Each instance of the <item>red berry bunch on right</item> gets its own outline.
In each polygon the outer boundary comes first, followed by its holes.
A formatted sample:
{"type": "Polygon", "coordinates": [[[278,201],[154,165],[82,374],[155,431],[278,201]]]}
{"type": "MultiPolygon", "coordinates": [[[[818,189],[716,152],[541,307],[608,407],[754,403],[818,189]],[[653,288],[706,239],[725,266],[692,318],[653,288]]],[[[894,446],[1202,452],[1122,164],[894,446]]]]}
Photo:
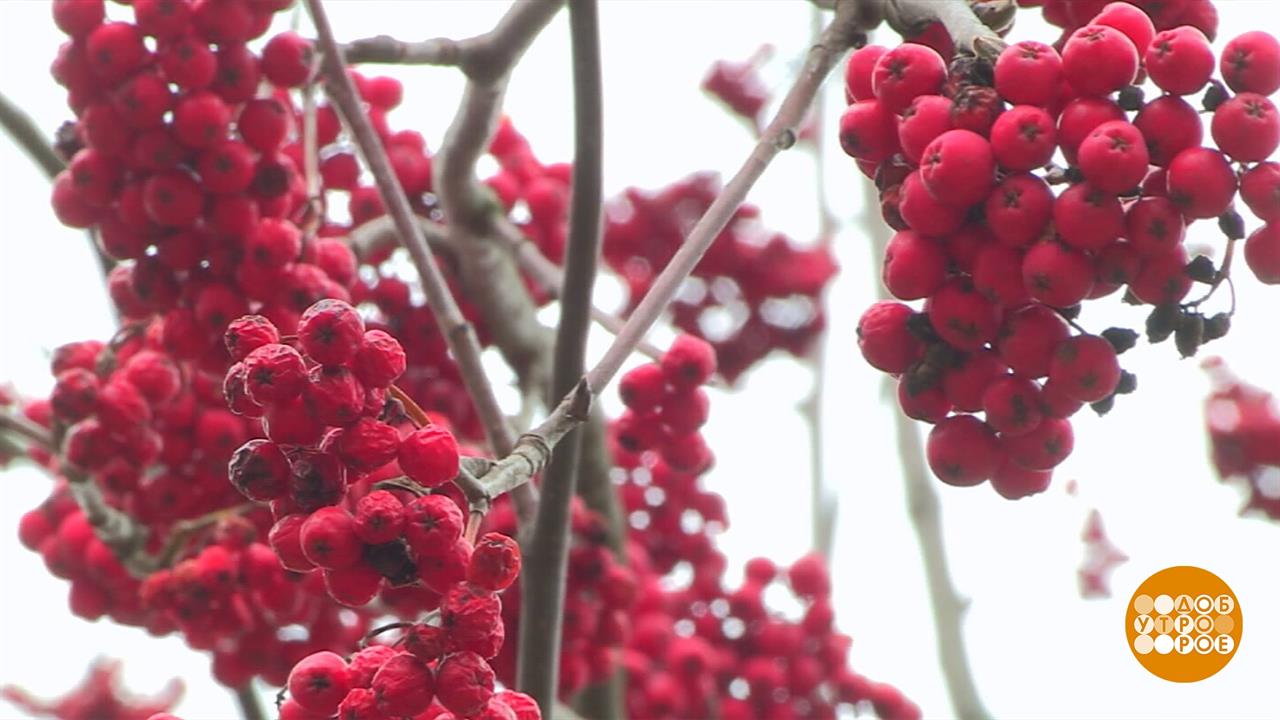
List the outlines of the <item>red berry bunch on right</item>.
{"type": "Polygon", "coordinates": [[[992,60],[967,56],[945,58],[931,47],[910,42],[894,48],[867,46],[851,55],[845,76],[849,105],[840,122],[840,144],[880,189],[883,219],[897,232],[886,246],[881,279],[897,301],[877,302],[861,317],[858,346],[869,364],[899,379],[898,399],[903,413],[934,425],[926,447],[930,468],[945,483],[964,486],[990,481],[1000,494],[1013,499],[1042,491],[1074,445],[1070,417],[1086,404],[1105,414],[1117,396],[1135,389],[1135,377],[1121,369],[1118,358],[1139,336],[1132,328],[1088,332],[1081,310],[1121,291],[1124,303],[1152,307],[1144,330],[1152,343],[1172,337],[1184,358],[1229,331],[1231,312],[1205,313],[1203,303],[1227,281],[1232,250],[1225,250],[1220,268],[1209,256],[1191,257],[1183,240],[1195,222],[1215,219],[1229,249],[1242,240],[1244,259],[1259,281],[1280,284],[1280,165],[1270,159],[1280,144],[1280,114],[1268,96],[1280,89],[1280,41],[1254,31],[1231,40],[1217,58],[1204,32],[1189,23],[1158,30],[1142,4],[1060,3],[1093,10],[1056,46],[1029,40],[1011,44],[992,60]],[[1263,224],[1249,235],[1233,202],[1238,198],[1263,224]],[[1208,127],[1186,96],[1200,93],[1208,127]]]}

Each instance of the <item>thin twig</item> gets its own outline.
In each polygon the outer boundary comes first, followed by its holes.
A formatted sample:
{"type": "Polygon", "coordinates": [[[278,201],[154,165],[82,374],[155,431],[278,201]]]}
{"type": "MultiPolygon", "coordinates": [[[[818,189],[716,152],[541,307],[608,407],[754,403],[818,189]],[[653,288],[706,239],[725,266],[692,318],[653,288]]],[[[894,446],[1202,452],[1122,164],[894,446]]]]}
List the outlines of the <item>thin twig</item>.
{"type": "MultiPolygon", "coordinates": [[[[891,407],[911,524],[919,542],[935,627],[939,661],[955,715],[968,720],[980,720],[990,717],[977,691],[968,661],[963,630],[963,616],[967,603],[960,598],[951,579],[943,531],[939,498],[924,464],[924,450],[915,421],[891,407]]],[[[863,226],[871,241],[872,267],[878,267],[891,234],[878,217],[879,197],[873,183],[863,182],[864,219],[863,226]]],[[[884,378],[884,397],[895,397],[894,379],[884,378]]],[[[873,281],[880,299],[890,297],[877,275],[873,281]]]]}
{"type": "MultiPolygon", "coordinates": [[[[0,125],[16,143],[44,173],[51,182],[61,172],[66,169],[66,163],[53,147],[45,134],[29,115],[11,101],[7,96],[0,94],[0,125]]],[[[105,254],[96,241],[93,230],[86,233],[104,278],[115,265],[114,260],[105,254]]]]}
{"type": "MultiPolygon", "coordinates": [[[[590,311],[600,251],[603,192],[602,147],[602,87],[597,0],[568,0],[574,94],[574,133],[575,145],[565,269],[555,344],[552,397],[561,397],[570,393],[585,369],[585,353],[591,322],[590,311]]],[[[570,508],[575,492],[582,437],[578,431],[557,448],[543,481],[536,519],[525,551],[530,575],[539,581],[526,584],[522,593],[517,687],[534,698],[549,718],[555,709],[570,529],[570,508]]]]}
{"type": "Polygon", "coordinates": [[[242,720],[268,720],[252,680],[234,691],[242,720]]]}
{"type": "MultiPolygon", "coordinates": [[[[473,327],[463,316],[445,281],[414,215],[404,190],[396,178],[385,149],[369,121],[337,46],[331,25],[320,0],[307,0],[307,5],[318,33],[328,94],[345,121],[355,142],[371,171],[384,203],[394,221],[400,237],[420,277],[428,304],[458,365],[460,374],[483,425],[489,443],[495,454],[504,455],[510,451],[514,439],[482,363],[480,347],[473,327]]],[[[488,504],[490,497],[468,497],[473,506],[488,504]]]]}
{"type": "Polygon", "coordinates": [[[11,137],[42,170],[50,180],[54,179],[67,165],[55,150],[45,134],[27,114],[4,95],[0,93],[0,125],[11,137]]]}
{"type": "Polygon", "coordinates": [[[850,46],[863,37],[858,30],[859,3],[847,1],[838,5],[834,18],[824,31],[819,42],[810,49],[802,69],[774,118],[766,128],[748,158],[703,215],[622,328],[605,354],[543,423],[523,436],[512,452],[501,460],[481,480],[488,492],[495,496],[526,483],[545,466],[555,445],[574,427],[587,419],[593,396],[607,386],[640,340],[664,312],[687,277],[745,199],[751,188],[779,152],[794,145],[798,129],[822,82],[850,46]]]}

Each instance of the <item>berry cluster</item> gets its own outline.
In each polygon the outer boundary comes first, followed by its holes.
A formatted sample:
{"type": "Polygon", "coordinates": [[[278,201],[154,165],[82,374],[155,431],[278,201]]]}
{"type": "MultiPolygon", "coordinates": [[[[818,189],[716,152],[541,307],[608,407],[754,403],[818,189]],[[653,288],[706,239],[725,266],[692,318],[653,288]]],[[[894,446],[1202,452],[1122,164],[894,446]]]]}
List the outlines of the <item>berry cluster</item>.
{"type": "MultiPolygon", "coordinates": [[[[321,102],[315,111],[319,193],[307,190],[303,103],[315,64],[310,42],[291,32],[264,38],[271,16],[289,2],[133,0],[116,21],[98,0],[54,2],[56,24],[70,36],[53,67],[77,118],[58,137],[70,168],[55,182],[52,203],[65,225],[89,228],[114,266],[108,290],[126,325],[110,342],[75,342],[54,353],[55,391],[24,411],[54,436],[57,451],[31,453],[61,478],[51,498],[23,518],[21,536],[58,577],[70,579],[74,612],[182,636],[194,648],[211,652],[215,679],[236,688],[255,678],[292,689],[280,709],[283,718],[538,717],[530,699],[498,688],[513,681],[520,566],[512,507],[500,498],[476,542],[463,535],[465,501],[451,481],[459,472],[459,443],[483,434],[438,325],[399,269],[393,247],[351,249],[347,234],[384,213],[379,191],[367,185],[335,110],[321,102]],[[120,558],[139,554],[105,544],[73,498],[71,482],[93,482],[105,502],[137,523],[148,564],[144,571],[120,558]],[[395,646],[357,647],[389,615],[407,626],[395,646]],[[328,212],[344,199],[348,220],[328,212]]],[[[871,702],[884,717],[912,718],[919,712],[895,690],[845,670],[848,639],[833,628],[825,581],[791,579],[813,619],[791,623],[763,607],[764,575],[736,590],[727,589],[713,534],[728,523],[722,499],[699,485],[714,460],[700,433],[710,402],[701,386],[715,372],[731,381],[776,347],[801,355],[823,324],[819,296],[836,269],[826,249],[806,249],[759,227],[757,208],[743,208],[699,268],[673,319],[685,332],[658,364],[637,368],[622,383],[627,412],[610,424],[609,441],[630,522],[619,539],[596,512],[575,505],[561,677],[563,698],[626,667],[628,704],[647,717],[675,716],[717,702],[735,717],[830,716],[837,704],[871,702]],[[693,567],[697,588],[671,590],[671,575],[693,567]],[[668,647],[656,633],[675,626],[679,638],[668,647]]],[[[718,188],[711,175],[695,175],[656,193],[630,191],[607,221],[605,256],[637,302],[718,188]]],[[[555,262],[563,256],[571,165],[539,163],[525,138],[504,120],[489,148],[500,169],[486,183],[521,231],[555,262]]],[[[426,141],[416,131],[391,131],[387,116],[402,100],[398,81],[351,74],[416,213],[438,218],[426,141]]],[[[744,66],[711,83],[723,94],[760,105],[766,99],[744,66]]],[[[487,343],[483,318],[463,299],[462,310],[487,343]]],[[[797,578],[825,573],[816,559],[806,559],[797,578]]]]}
{"type": "Polygon", "coordinates": [[[1246,487],[1247,497],[1241,511],[1258,513],[1274,521],[1280,520],[1280,445],[1280,417],[1274,397],[1271,393],[1243,382],[1232,373],[1220,359],[1213,358],[1204,362],[1214,387],[1206,402],[1206,423],[1212,451],[1212,460],[1222,482],[1239,482],[1246,487]]]}
{"type": "Polygon", "coordinates": [[[103,659],[95,662],[79,685],[56,700],[47,701],[36,698],[20,688],[7,685],[0,689],[0,696],[34,717],[47,717],[59,720],[178,720],[166,712],[176,704],[183,694],[184,686],[180,679],[172,679],[159,695],[149,698],[136,697],[122,690],[120,679],[122,664],[119,660],[103,659]]]}
{"type": "MultiPolygon", "coordinates": [[[[1153,306],[1145,328],[1152,343],[1173,336],[1183,357],[1228,332],[1231,312],[1205,316],[1200,304],[1229,277],[1230,248],[1219,268],[1206,256],[1190,258],[1183,241],[1189,224],[1215,217],[1231,248],[1245,237],[1243,218],[1232,208],[1236,193],[1264,224],[1244,243],[1244,259],[1262,282],[1280,282],[1280,165],[1267,161],[1280,144],[1280,116],[1267,96],[1280,89],[1280,43],[1262,32],[1247,33],[1229,42],[1217,60],[1203,31],[1187,24],[1158,31],[1139,6],[1115,1],[1087,16],[1055,47],[1031,40],[1010,44],[993,63],[963,55],[951,62],[925,44],[861,48],[847,65],[846,91],[850,104],[839,124],[841,146],[880,187],[883,216],[896,233],[886,247],[882,275],[885,286],[897,300],[875,303],[859,321],[859,346],[870,365],[899,378],[898,400],[904,414],[934,424],[927,446],[930,468],[947,484],[966,486],[989,480],[1002,496],[1016,498],[1040,492],[1073,447],[1070,417],[1086,403],[1105,414],[1117,395],[1133,391],[1136,378],[1121,369],[1117,355],[1133,346],[1138,333],[1121,327],[1092,335],[1076,321],[1083,305],[1123,290],[1128,304],[1153,306]],[[1202,146],[1205,133],[1198,111],[1182,97],[1204,91],[1213,146],[1202,146]],[[1139,84],[1145,78],[1162,94],[1147,101],[1139,84]],[[1204,298],[1186,300],[1196,282],[1209,286],[1204,298]],[[904,303],[924,300],[920,311],[904,303]],[[1217,66],[1225,83],[1211,79],[1217,66]]],[[[1058,3],[1074,12],[1092,3],[1058,3]]]]}
{"type": "Polygon", "coordinates": [[[495,675],[489,664],[504,642],[500,594],[513,583],[521,568],[518,545],[508,536],[491,532],[480,539],[458,579],[440,588],[441,596],[435,622],[411,623],[395,646],[372,645],[353,654],[349,662],[333,652],[314,653],[297,663],[288,677],[289,698],[281,709],[281,717],[325,719],[336,715],[341,720],[380,720],[427,715],[434,718],[500,718],[516,716],[533,720],[540,716],[535,703],[519,693],[495,693],[495,675]]]}
{"type": "MultiPolygon", "coordinates": [[[[838,268],[826,247],[805,247],[761,224],[759,207],[742,205],[686,282],[687,289],[672,307],[671,320],[678,329],[711,342],[718,356],[720,375],[731,383],[776,348],[803,357],[826,325],[820,296],[838,268]]],[[[712,173],[697,173],[655,192],[629,188],[608,204],[603,241],[603,259],[626,285],[629,312],[640,302],[659,273],[683,243],[694,221],[707,209],[720,191],[718,178],[712,173]]],[[[523,201],[531,218],[520,227],[550,259],[561,261],[564,249],[571,166],[540,164],[525,138],[508,122],[503,122],[489,149],[503,169],[487,181],[508,209],[523,201]]]]}

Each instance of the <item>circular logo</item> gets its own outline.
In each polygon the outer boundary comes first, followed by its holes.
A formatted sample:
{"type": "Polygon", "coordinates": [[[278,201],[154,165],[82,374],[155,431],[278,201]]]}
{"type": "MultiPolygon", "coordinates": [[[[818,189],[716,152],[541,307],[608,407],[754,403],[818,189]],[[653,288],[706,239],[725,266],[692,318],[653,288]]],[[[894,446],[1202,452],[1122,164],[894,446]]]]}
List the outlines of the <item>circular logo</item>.
{"type": "Polygon", "coordinates": [[[1151,576],[1137,588],[1126,611],[1126,631],[1129,645],[1139,663],[1154,675],[1173,682],[1194,682],[1206,679],[1221,670],[1233,657],[1241,639],[1242,627],[1241,608],[1231,588],[1219,577],[1201,568],[1190,566],[1178,566],[1162,570],[1151,576]]]}

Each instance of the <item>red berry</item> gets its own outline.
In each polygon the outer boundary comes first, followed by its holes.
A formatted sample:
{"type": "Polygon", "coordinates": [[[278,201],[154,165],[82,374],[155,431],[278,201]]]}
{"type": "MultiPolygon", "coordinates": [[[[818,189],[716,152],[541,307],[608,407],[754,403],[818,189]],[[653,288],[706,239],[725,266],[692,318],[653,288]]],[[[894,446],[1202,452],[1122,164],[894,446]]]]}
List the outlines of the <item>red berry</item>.
{"type": "Polygon", "coordinates": [[[983,409],[982,396],[985,388],[997,379],[1008,374],[1009,370],[997,354],[989,350],[983,349],[970,354],[958,365],[947,370],[943,375],[942,383],[945,396],[959,412],[977,412],[983,409]]]}
{"type": "Polygon", "coordinates": [[[986,297],[1005,309],[1020,307],[1030,301],[1030,297],[1022,278],[1021,271],[1024,254],[1023,250],[999,244],[989,244],[980,251],[975,261],[972,277],[975,288],[986,297]]]}
{"type": "Polygon", "coordinates": [[[1131,41],[1140,56],[1146,51],[1156,32],[1151,18],[1136,5],[1126,2],[1111,2],[1089,20],[1090,24],[1107,26],[1117,29],[1131,41]]]}
{"type": "Polygon", "coordinates": [[[1263,162],[1255,166],[1243,175],[1240,182],[1240,197],[1252,213],[1259,219],[1269,223],[1280,220],[1280,162],[1263,162]]]}
{"type": "Polygon", "coordinates": [[[1125,236],[1141,256],[1165,253],[1182,244],[1185,231],[1185,223],[1181,212],[1169,199],[1158,197],[1142,197],[1128,207],[1125,216],[1125,236]]]}
{"type": "Polygon", "coordinates": [[[937,198],[926,188],[919,171],[915,171],[906,177],[901,186],[901,199],[897,209],[902,219],[912,229],[924,235],[938,238],[959,229],[965,219],[965,209],[944,203],[937,198]]]}
{"type": "Polygon", "coordinates": [[[1064,319],[1055,311],[1043,305],[1032,304],[1009,314],[1000,332],[996,347],[1001,359],[1018,374],[1030,378],[1040,378],[1048,375],[1054,350],[1060,342],[1069,336],[1069,328],[1064,319]]]}
{"type": "Polygon", "coordinates": [[[1167,181],[1169,197],[1188,218],[1199,219],[1217,217],[1229,207],[1236,191],[1236,176],[1229,163],[1222,153],[1212,149],[1196,147],[1182,151],[1169,163],[1167,181]]]}
{"type": "Polygon", "coordinates": [[[1236,162],[1253,162],[1267,160],[1280,146],[1280,117],[1274,104],[1263,96],[1252,93],[1240,93],[1223,103],[1214,111],[1211,126],[1211,133],[1219,149],[1236,162]]]}
{"type": "Polygon", "coordinates": [[[1052,117],[1043,109],[1029,105],[1019,105],[1002,114],[995,122],[991,130],[991,144],[996,161],[1004,168],[1011,171],[1029,171],[1043,166],[1050,161],[1056,148],[1056,131],[1052,117]]]}
{"type": "Polygon", "coordinates": [[[297,351],[287,345],[273,343],[258,347],[245,356],[246,388],[251,399],[264,407],[296,398],[307,385],[307,371],[303,359],[297,351]]]}
{"type": "Polygon", "coordinates": [[[1119,382],[1121,371],[1114,348],[1106,339],[1093,335],[1078,335],[1062,342],[1055,350],[1049,376],[1049,380],[1070,396],[1082,402],[1096,402],[1111,396],[1119,382]]]}
{"type": "Polygon", "coordinates": [[[910,381],[904,378],[898,382],[897,395],[899,405],[905,415],[914,419],[932,423],[939,422],[951,412],[953,405],[946,395],[938,384],[925,388],[912,389],[910,381]]]}
{"type": "Polygon", "coordinates": [[[262,346],[279,343],[279,332],[271,321],[260,315],[247,315],[232,321],[224,332],[224,342],[232,359],[236,361],[244,360],[248,354],[262,346]]]}
{"type": "Polygon", "coordinates": [[[203,209],[204,194],[201,187],[192,177],[183,171],[174,170],[151,175],[143,184],[143,201],[148,217],[158,225],[173,227],[189,227],[199,219],[203,209]]]}
{"type": "Polygon", "coordinates": [[[882,55],[888,52],[888,48],[877,45],[867,45],[851,53],[847,63],[845,77],[845,89],[846,99],[849,104],[858,101],[874,98],[874,93],[872,89],[872,75],[875,65],[882,55]]]}
{"type": "Polygon", "coordinates": [[[450,654],[439,665],[437,675],[438,701],[446,708],[460,717],[471,717],[483,710],[493,695],[494,673],[485,660],[475,653],[463,651],[450,654]]]}
{"type": "Polygon", "coordinates": [[[1259,281],[1268,284],[1280,284],[1280,224],[1271,222],[1251,232],[1244,245],[1244,255],[1247,264],[1259,281]]]}
{"type": "Polygon", "coordinates": [[[78,38],[86,35],[101,24],[105,16],[105,8],[103,0],[53,0],[52,5],[53,20],[60,30],[70,36],[78,38]]]}
{"type": "Polygon", "coordinates": [[[406,368],[406,355],[401,345],[394,337],[382,330],[374,329],[365,332],[355,357],[352,362],[352,369],[361,383],[370,388],[387,388],[403,374],[406,368]]]}
{"type": "Polygon", "coordinates": [[[405,515],[404,536],[411,550],[418,556],[437,554],[454,545],[462,535],[464,520],[463,513],[453,500],[443,495],[428,495],[415,498],[404,506],[405,515]]]}
{"type": "Polygon", "coordinates": [[[1003,244],[1014,247],[1027,247],[1042,235],[1053,214],[1054,197],[1048,184],[1038,176],[1027,173],[1009,174],[992,192],[986,202],[984,215],[991,233],[1003,244]]]}
{"type": "Polygon", "coordinates": [[[882,301],[874,304],[864,312],[857,326],[858,344],[864,358],[873,367],[887,373],[903,373],[923,355],[924,345],[908,326],[908,321],[916,314],[909,306],[896,302],[882,301]]]}
{"type": "Polygon", "coordinates": [[[1061,57],[1053,47],[1036,41],[1021,41],[1006,48],[997,59],[994,69],[995,88],[1006,101],[1016,105],[1031,105],[1045,107],[1056,101],[1063,71],[1061,57]]]}
{"type": "Polygon", "coordinates": [[[898,131],[894,114],[884,103],[876,100],[864,100],[849,106],[841,116],[839,128],[839,141],[844,152],[854,158],[874,162],[880,162],[894,155],[899,149],[898,131]]]}
{"type": "Polygon", "coordinates": [[[1010,460],[1023,468],[1033,470],[1049,470],[1061,463],[1072,452],[1074,439],[1070,420],[1050,416],[1046,418],[1031,432],[1019,436],[1002,438],[1002,444],[1010,460]]]}
{"type": "Polygon", "coordinates": [[[272,84],[282,87],[299,87],[305,83],[310,75],[313,62],[314,51],[311,41],[292,31],[288,31],[276,35],[267,42],[262,51],[261,70],[272,84]]]}
{"type": "Polygon", "coordinates": [[[1030,248],[1024,258],[1022,270],[1023,278],[1032,297],[1052,307],[1066,308],[1078,303],[1089,295],[1094,283],[1094,265],[1083,252],[1053,241],[1041,241],[1030,248]]]}
{"type": "Polygon", "coordinates": [[[1084,95],[1104,96],[1132,83],[1136,76],[1139,63],[1139,56],[1134,44],[1127,36],[1113,28],[1102,25],[1087,25],[1074,31],[1064,46],[1062,52],[1064,76],[1073,89],[1084,95]]]}
{"type": "Polygon", "coordinates": [[[301,451],[292,456],[289,498],[303,511],[312,511],[323,507],[336,505],[346,494],[346,468],[336,456],[327,452],[301,451]]]}
{"type": "Polygon", "coordinates": [[[1118,194],[1138,187],[1148,170],[1149,158],[1146,143],[1142,133],[1133,125],[1124,121],[1110,121],[1098,125],[1081,143],[1077,151],[1077,164],[1087,181],[1104,192],[1118,194]]]}
{"type": "Polygon", "coordinates": [[[298,339],[303,351],[317,362],[328,365],[342,365],[353,359],[359,351],[365,332],[363,321],[351,305],[340,300],[326,299],[315,303],[303,313],[298,326],[298,339]]]}
{"type": "Polygon", "coordinates": [[[926,188],[941,202],[957,207],[966,207],[985,199],[994,183],[995,157],[990,143],[980,135],[968,130],[951,130],[941,135],[926,147],[921,160],[920,176],[926,188]]]}
{"type": "Polygon", "coordinates": [[[1189,95],[1200,91],[1208,81],[1213,71],[1215,63],[1214,53],[1203,33],[1194,27],[1184,26],[1159,32],[1145,52],[1144,63],[1151,80],[1162,89],[1174,95],[1189,95]]]}
{"type": "Polygon", "coordinates": [[[707,342],[693,335],[681,334],[675,339],[661,358],[660,363],[668,383],[678,389],[685,389],[701,385],[708,381],[716,369],[716,356],[714,348],[707,342]]]}
{"type": "Polygon", "coordinates": [[[987,385],[982,397],[982,402],[987,424],[1007,438],[1029,432],[1039,425],[1043,417],[1040,407],[1040,388],[1034,381],[1011,375],[1002,377],[987,385]]]}
{"type": "Polygon", "coordinates": [[[491,532],[480,538],[471,557],[467,573],[467,581],[475,585],[496,592],[506,589],[517,577],[521,568],[521,555],[518,544],[509,536],[491,532]]]}
{"type": "Polygon", "coordinates": [[[336,602],[349,607],[361,607],[371,602],[377,595],[382,586],[383,576],[376,568],[364,563],[357,563],[346,567],[335,569],[325,568],[322,572],[326,591],[336,602]]]}
{"type": "Polygon", "coordinates": [[[408,653],[399,653],[386,661],[374,676],[371,687],[378,699],[379,706],[387,715],[395,717],[415,716],[429,708],[435,695],[435,677],[432,670],[427,664],[408,653]]]}
{"type": "Polygon", "coordinates": [[[1162,304],[1176,302],[1182,300],[1190,290],[1192,282],[1185,272],[1187,257],[1185,249],[1179,245],[1171,249],[1144,257],[1137,276],[1131,281],[1129,290],[1141,301],[1152,304],[1162,304]]]}
{"type": "Polygon", "coordinates": [[[1052,479],[1052,471],[1046,470],[1030,470],[1022,467],[1011,460],[1007,460],[991,478],[991,484],[1002,497],[1011,500],[1015,500],[1041,493],[1048,489],[1052,479]]]}
{"type": "Polygon", "coordinates": [[[360,539],[355,533],[354,519],[347,510],[334,506],[320,507],[308,517],[300,529],[300,538],[303,551],[308,560],[320,567],[332,569],[350,567],[359,561],[364,547],[360,539]]]}
{"type": "Polygon", "coordinates": [[[934,474],[945,483],[956,486],[972,486],[987,480],[1000,466],[1004,460],[999,440],[990,427],[972,415],[957,415],[945,419],[936,424],[929,434],[926,446],[926,454],[929,465],[934,474]]]}
{"type": "Polygon", "coordinates": [[[111,22],[95,26],[88,34],[84,44],[85,57],[92,72],[107,82],[113,84],[121,80],[143,65],[146,61],[148,54],[142,35],[133,24],[122,22],[111,22]]]}
{"type": "Polygon", "coordinates": [[[287,685],[291,698],[308,711],[325,715],[330,715],[336,712],[339,704],[350,689],[350,679],[346,662],[336,653],[325,651],[312,654],[299,661],[290,672],[287,685]]]}
{"type": "Polygon", "coordinates": [[[915,300],[927,297],[938,290],[942,285],[947,275],[947,257],[940,243],[935,240],[923,237],[909,229],[895,234],[885,248],[882,275],[885,286],[893,296],[903,300],[915,300]]]}
{"type": "Polygon", "coordinates": [[[289,462],[284,453],[277,444],[264,439],[253,439],[241,446],[232,456],[228,466],[228,477],[237,490],[249,499],[264,502],[274,500],[287,494],[291,474],[289,462]]]}
{"type": "Polygon", "coordinates": [[[961,350],[976,350],[988,342],[994,340],[999,327],[1001,316],[1001,309],[977,291],[970,282],[960,279],[948,282],[927,300],[924,311],[927,315],[933,328],[944,341],[961,350]]]}
{"type": "Polygon", "coordinates": [[[1059,117],[1057,141],[1064,155],[1069,162],[1074,162],[1077,149],[1082,141],[1099,125],[1108,121],[1125,119],[1124,111],[1113,101],[1101,97],[1078,97],[1064,107],[1059,117]]]}
{"type": "Polygon", "coordinates": [[[1133,122],[1146,141],[1151,164],[1165,167],[1178,154],[1186,149],[1200,145],[1203,135],[1203,125],[1197,111],[1183,99],[1166,95],[1147,103],[1139,112],[1133,122]]]}
{"type": "Polygon", "coordinates": [[[1237,92],[1250,92],[1268,96],[1280,89],[1280,40],[1263,31],[1251,31],[1234,38],[1226,44],[1220,58],[1220,71],[1229,88],[1237,92]]]}
{"type": "Polygon", "coordinates": [[[354,531],[363,542],[373,545],[391,542],[400,537],[405,524],[405,512],[403,504],[393,493],[379,489],[363,497],[357,502],[354,518],[354,531]]]}
{"type": "Polygon", "coordinates": [[[890,50],[878,59],[872,71],[872,89],[877,99],[892,113],[900,113],[917,96],[938,93],[946,76],[946,68],[942,57],[932,48],[913,43],[905,43],[890,50]]]}
{"type": "Polygon", "coordinates": [[[201,90],[210,86],[214,81],[218,71],[218,58],[206,42],[197,37],[189,35],[181,35],[160,42],[157,56],[159,65],[167,80],[185,91],[201,90]]]}
{"type": "Polygon", "coordinates": [[[1101,249],[1116,239],[1124,229],[1124,213],[1118,197],[1088,182],[1082,182],[1069,188],[1056,198],[1053,210],[1053,220],[1059,236],[1066,245],[1079,250],[1094,251],[1101,249]]]}
{"type": "Polygon", "coordinates": [[[640,413],[650,412],[657,409],[665,396],[666,382],[665,376],[659,363],[647,363],[636,367],[624,374],[619,381],[619,394],[624,404],[629,408],[640,413]]]}
{"type": "Polygon", "coordinates": [[[336,450],[340,458],[354,469],[363,472],[373,471],[395,459],[400,441],[399,435],[395,428],[370,417],[362,417],[353,424],[343,430],[338,440],[336,450]]]}
{"type": "Polygon", "coordinates": [[[903,111],[901,119],[897,124],[897,135],[900,147],[905,158],[913,165],[919,165],[925,148],[936,138],[953,127],[951,116],[953,103],[950,99],[937,95],[923,95],[914,99],[911,104],[903,111]]]}

